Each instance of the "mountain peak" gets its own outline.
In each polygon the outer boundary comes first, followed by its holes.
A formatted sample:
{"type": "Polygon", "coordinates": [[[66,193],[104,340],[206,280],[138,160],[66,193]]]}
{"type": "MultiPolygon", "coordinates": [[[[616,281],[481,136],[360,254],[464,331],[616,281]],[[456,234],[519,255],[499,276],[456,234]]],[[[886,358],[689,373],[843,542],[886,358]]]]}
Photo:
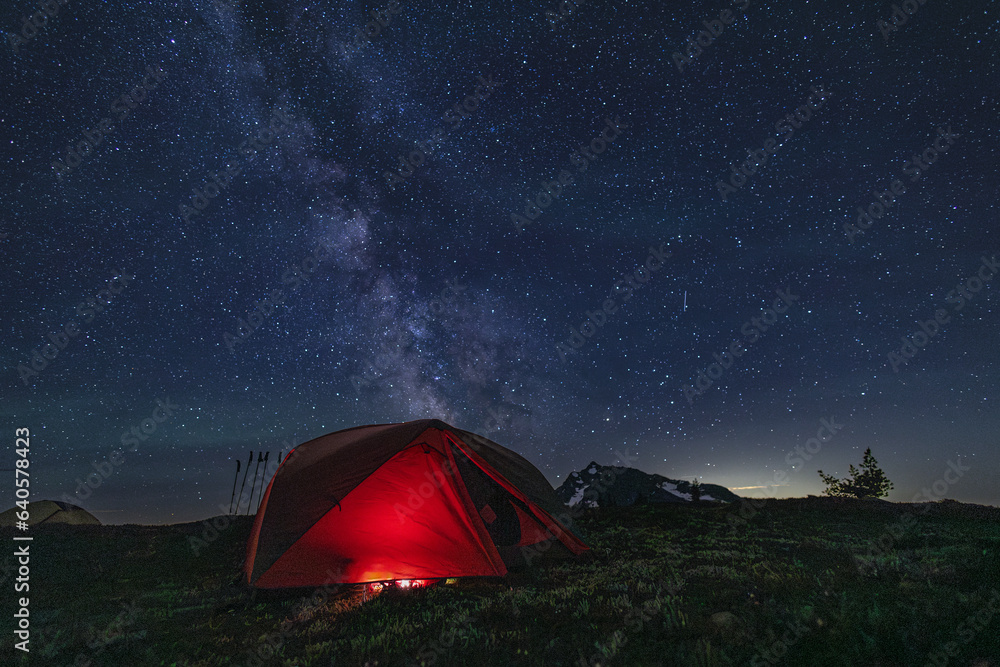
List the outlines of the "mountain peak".
{"type": "MultiPolygon", "coordinates": [[[[562,501],[571,507],[581,502],[587,507],[610,506],[628,506],[638,503],[674,503],[691,501],[690,481],[669,479],[661,475],[646,473],[635,468],[615,466],[606,466],[593,461],[579,471],[572,471],[556,492],[562,501]]],[[[701,483],[701,500],[731,502],[737,501],[739,497],[726,488],[718,485],[701,483]]]]}

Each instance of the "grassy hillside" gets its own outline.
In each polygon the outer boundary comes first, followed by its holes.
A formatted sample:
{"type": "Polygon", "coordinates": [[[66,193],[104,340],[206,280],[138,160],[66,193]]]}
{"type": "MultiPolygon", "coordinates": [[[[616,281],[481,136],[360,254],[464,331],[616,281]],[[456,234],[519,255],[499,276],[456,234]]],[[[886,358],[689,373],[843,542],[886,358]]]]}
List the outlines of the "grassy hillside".
{"type": "MultiPolygon", "coordinates": [[[[762,503],[762,507],[673,504],[595,510],[577,519],[593,550],[592,558],[521,572],[502,580],[471,580],[429,589],[387,592],[366,600],[356,590],[298,591],[288,594],[254,594],[235,582],[251,520],[241,516],[195,554],[188,538],[202,535],[205,525],[38,527],[32,547],[31,593],[32,649],[29,662],[12,648],[10,577],[5,578],[4,640],[0,653],[1,664],[64,665],[477,665],[872,665],[1000,666],[1000,510],[950,503],[915,505],[813,498],[762,503]]],[[[9,529],[0,535],[10,545],[9,529]]]]}

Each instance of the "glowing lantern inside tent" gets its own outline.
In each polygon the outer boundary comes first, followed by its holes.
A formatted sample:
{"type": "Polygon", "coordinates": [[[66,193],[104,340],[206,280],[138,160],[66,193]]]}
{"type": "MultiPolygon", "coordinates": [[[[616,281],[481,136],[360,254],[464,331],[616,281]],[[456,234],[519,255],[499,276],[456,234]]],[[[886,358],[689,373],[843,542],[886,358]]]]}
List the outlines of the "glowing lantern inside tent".
{"type": "Polygon", "coordinates": [[[376,594],[388,589],[409,589],[429,587],[441,581],[440,579],[404,579],[402,580],[393,580],[367,583],[365,589],[366,594],[376,594]]]}

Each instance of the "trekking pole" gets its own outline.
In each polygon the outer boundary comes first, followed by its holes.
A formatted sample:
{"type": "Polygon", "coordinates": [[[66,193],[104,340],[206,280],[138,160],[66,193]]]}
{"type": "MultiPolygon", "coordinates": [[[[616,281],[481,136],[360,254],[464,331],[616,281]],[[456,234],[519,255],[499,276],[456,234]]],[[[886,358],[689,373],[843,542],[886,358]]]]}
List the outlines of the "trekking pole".
{"type": "Polygon", "coordinates": [[[258,452],[258,457],[257,464],[255,467],[255,476],[253,479],[251,490],[251,494],[248,503],[246,514],[247,516],[249,513],[249,509],[252,504],[252,498],[254,493],[254,489],[256,485],[257,476],[260,464],[263,460],[263,456],[262,452],[258,452]]]}
{"type": "Polygon", "coordinates": [[[251,449],[249,454],[248,464],[244,471],[244,476],[243,481],[241,485],[241,491],[240,502],[237,503],[236,508],[236,513],[238,516],[238,511],[239,507],[242,502],[242,495],[245,487],[245,483],[247,475],[249,468],[253,461],[253,452],[251,449]]]}
{"type": "Polygon", "coordinates": [[[269,451],[265,453],[264,460],[264,471],[261,482],[261,487],[258,502],[257,510],[259,511],[260,504],[262,501],[264,491],[266,484],[267,478],[267,474],[269,451]]]}
{"type": "Polygon", "coordinates": [[[238,481],[241,464],[241,460],[236,460],[237,466],[236,473],[234,477],[234,482],[231,497],[231,502],[229,512],[231,516],[233,512],[233,502],[235,498],[235,490],[237,481],[238,481]]]}

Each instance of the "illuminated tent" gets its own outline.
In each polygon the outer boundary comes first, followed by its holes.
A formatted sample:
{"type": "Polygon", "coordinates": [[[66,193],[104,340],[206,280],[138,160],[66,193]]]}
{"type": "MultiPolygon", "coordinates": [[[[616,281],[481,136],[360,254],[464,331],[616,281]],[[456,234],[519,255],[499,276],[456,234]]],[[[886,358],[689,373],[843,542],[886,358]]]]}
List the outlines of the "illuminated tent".
{"type": "Polygon", "coordinates": [[[541,472],[521,456],[487,439],[434,419],[395,424],[362,426],[329,434],[302,444],[290,452],[275,473],[263,497],[248,543],[244,572],[248,583],[261,589],[332,584],[417,580],[467,576],[503,576],[511,566],[542,559],[575,556],[589,548],[554,518],[564,507],[541,472]]]}

